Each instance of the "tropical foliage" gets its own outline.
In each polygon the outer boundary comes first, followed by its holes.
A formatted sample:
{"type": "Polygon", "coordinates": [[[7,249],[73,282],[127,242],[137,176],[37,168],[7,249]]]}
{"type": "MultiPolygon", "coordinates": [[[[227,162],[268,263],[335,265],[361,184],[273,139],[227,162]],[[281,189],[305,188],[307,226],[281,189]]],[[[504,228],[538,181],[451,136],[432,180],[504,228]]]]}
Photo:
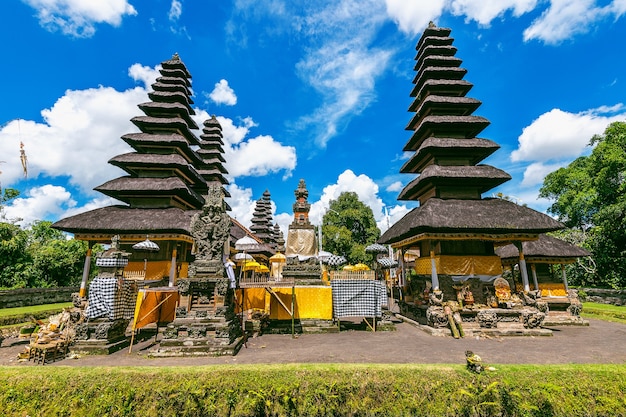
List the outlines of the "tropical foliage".
{"type": "Polygon", "coordinates": [[[63,233],[52,228],[50,221],[36,221],[27,229],[11,223],[0,222],[0,288],[8,289],[71,286],[80,284],[87,246],[86,242],[66,238],[63,233]]]}
{"type": "Polygon", "coordinates": [[[359,200],[358,195],[353,192],[344,192],[335,200],[331,200],[329,207],[323,218],[322,235],[322,245],[324,250],[339,255],[345,256],[349,263],[368,263],[372,261],[372,255],[366,253],[365,248],[376,241],[380,236],[380,231],[376,224],[372,209],[359,200]]]}
{"type": "Polygon", "coordinates": [[[603,135],[595,135],[588,144],[594,148],[589,156],[580,157],[567,166],[551,173],[545,178],[543,186],[540,191],[540,196],[555,201],[548,210],[572,229],[571,233],[581,240],[582,245],[592,252],[596,268],[593,273],[577,273],[572,284],[619,288],[626,288],[626,122],[615,122],[608,126],[603,135]]]}

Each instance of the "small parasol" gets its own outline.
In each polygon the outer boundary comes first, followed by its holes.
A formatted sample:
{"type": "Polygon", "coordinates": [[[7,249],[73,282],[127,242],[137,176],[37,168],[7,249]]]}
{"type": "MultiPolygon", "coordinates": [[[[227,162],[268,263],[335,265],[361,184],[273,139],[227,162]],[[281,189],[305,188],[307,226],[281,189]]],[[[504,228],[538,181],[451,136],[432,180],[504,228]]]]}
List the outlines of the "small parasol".
{"type": "Polygon", "coordinates": [[[160,250],[160,248],[156,243],[152,241],[147,237],[144,241],[135,244],[131,247],[135,250],[143,251],[156,252],[160,250]]]}
{"type": "Polygon", "coordinates": [[[235,247],[237,250],[244,251],[254,250],[259,248],[259,244],[256,240],[251,237],[246,235],[235,242],[235,247]]]}
{"type": "Polygon", "coordinates": [[[384,269],[388,269],[398,267],[398,262],[388,257],[383,257],[376,260],[376,262],[384,269]]]}
{"type": "Polygon", "coordinates": [[[347,261],[345,257],[344,256],[336,255],[332,255],[325,259],[324,262],[325,263],[331,266],[338,266],[346,263],[347,261]]]}
{"type": "Polygon", "coordinates": [[[383,245],[376,243],[369,245],[365,248],[365,252],[368,253],[372,253],[381,254],[388,253],[388,248],[383,245]]]}
{"type": "Polygon", "coordinates": [[[353,270],[356,271],[365,271],[370,270],[370,267],[367,265],[362,263],[358,263],[354,265],[353,270]]]}

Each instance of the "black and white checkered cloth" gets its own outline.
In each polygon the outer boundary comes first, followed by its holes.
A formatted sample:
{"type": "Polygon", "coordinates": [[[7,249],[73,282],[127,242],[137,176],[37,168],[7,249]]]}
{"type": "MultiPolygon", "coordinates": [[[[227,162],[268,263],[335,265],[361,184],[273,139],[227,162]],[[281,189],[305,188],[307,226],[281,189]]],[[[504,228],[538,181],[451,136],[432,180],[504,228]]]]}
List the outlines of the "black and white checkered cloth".
{"type": "Polygon", "coordinates": [[[356,279],[358,280],[335,280],[331,281],[333,304],[333,313],[335,318],[344,317],[382,317],[382,306],[387,304],[387,297],[385,284],[381,281],[356,279]]]}
{"type": "Polygon", "coordinates": [[[111,320],[124,319],[133,319],[137,293],[136,286],[131,282],[116,278],[106,277],[96,277],[91,283],[89,287],[88,298],[88,305],[85,312],[86,317],[90,319],[105,317],[111,320]]]}
{"type": "Polygon", "coordinates": [[[101,267],[106,267],[110,268],[117,267],[124,267],[129,264],[128,263],[128,259],[126,258],[97,258],[96,261],[96,266],[101,267]]]}

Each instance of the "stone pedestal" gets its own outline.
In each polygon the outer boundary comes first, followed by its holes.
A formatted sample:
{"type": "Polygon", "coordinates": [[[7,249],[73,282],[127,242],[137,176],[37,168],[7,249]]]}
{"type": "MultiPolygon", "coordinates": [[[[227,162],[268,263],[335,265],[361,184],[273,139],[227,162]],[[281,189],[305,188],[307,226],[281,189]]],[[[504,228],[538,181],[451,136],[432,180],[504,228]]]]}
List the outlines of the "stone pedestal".
{"type": "Polygon", "coordinates": [[[126,335],[126,331],[131,320],[123,319],[111,320],[104,318],[102,319],[93,319],[88,322],[76,325],[76,332],[75,343],[71,346],[70,351],[79,354],[109,354],[129,346],[131,341],[126,335]]]}
{"type": "Polygon", "coordinates": [[[205,276],[206,272],[216,267],[216,263],[201,263],[193,269],[194,273],[192,278],[179,280],[178,285],[180,296],[180,301],[175,320],[167,325],[158,347],[150,352],[151,356],[214,356],[235,355],[243,344],[244,339],[239,318],[234,311],[234,291],[229,286],[229,280],[220,276],[205,276]]]}
{"type": "Polygon", "coordinates": [[[310,258],[304,261],[300,261],[296,256],[291,258],[287,258],[287,261],[282,270],[282,276],[285,281],[294,281],[297,286],[304,285],[322,285],[322,273],[321,266],[316,258],[310,258]]]}

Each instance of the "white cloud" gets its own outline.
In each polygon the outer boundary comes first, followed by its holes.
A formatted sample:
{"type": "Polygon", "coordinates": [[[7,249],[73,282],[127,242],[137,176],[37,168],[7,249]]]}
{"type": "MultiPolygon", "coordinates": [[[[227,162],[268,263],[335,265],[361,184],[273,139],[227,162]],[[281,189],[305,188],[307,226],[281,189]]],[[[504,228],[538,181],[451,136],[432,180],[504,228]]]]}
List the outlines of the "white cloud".
{"type": "Polygon", "coordinates": [[[123,17],[127,15],[133,16],[138,13],[127,0],[101,0],[95,1],[73,0],[22,0],[27,4],[37,10],[37,16],[42,26],[51,31],[59,30],[64,34],[77,37],[92,37],[96,30],[94,24],[105,23],[116,27],[120,25],[123,17]]]}
{"type": "Polygon", "coordinates": [[[24,226],[29,224],[36,220],[46,219],[52,216],[55,218],[64,213],[66,209],[76,206],[76,201],[71,198],[71,193],[64,188],[59,186],[47,185],[31,188],[25,194],[11,201],[10,204],[4,207],[5,215],[7,219],[20,219],[17,223],[24,226]]]}
{"type": "Polygon", "coordinates": [[[237,102],[237,97],[233,89],[229,85],[227,80],[222,79],[217,83],[215,84],[215,88],[208,96],[214,103],[218,104],[224,104],[230,106],[234,106],[237,102]]]}
{"type": "Polygon", "coordinates": [[[586,33],[591,25],[601,17],[607,13],[607,9],[600,8],[595,6],[595,0],[579,0],[575,1],[567,0],[552,0],[549,8],[524,31],[524,40],[528,41],[533,39],[537,39],[541,40],[547,44],[556,44],[576,34],[586,33]]]}
{"type": "Polygon", "coordinates": [[[474,20],[482,25],[489,25],[492,20],[503,15],[507,11],[512,9],[512,13],[516,17],[531,11],[537,6],[538,0],[503,0],[495,1],[473,0],[453,0],[450,6],[452,13],[458,16],[466,16],[468,20],[474,20]]]}
{"type": "Polygon", "coordinates": [[[297,74],[319,92],[324,103],[294,124],[300,130],[312,131],[317,145],[323,147],[356,115],[360,114],[376,97],[374,88],[376,80],[385,70],[393,53],[389,49],[371,48],[370,44],[385,21],[384,6],[376,0],[360,1],[342,0],[344,1],[326,3],[326,8],[310,10],[306,17],[298,20],[301,35],[307,36],[310,47],[306,49],[306,54],[297,64],[297,74]],[[353,25],[356,20],[359,24],[353,25]]]}
{"type": "Polygon", "coordinates": [[[524,129],[518,140],[519,144],[518,149],[511,153],[511,160],[515,162],[520,161],[547,161],[552,160],[561,161],[575,158],[582,154],[593,135],[602,133],[608,124],[612,122],[625,119],[626,113],[615,115],[604,115],[624,110],[622,104],[611,107],[603,107],[579,113],[570,113],[558,109],[554,109],[540,116],[524,129]]]}
{"type": "Polygon", "coordinates": [[[404,185],[403,184],[401,181],[395,181],[386,188],[386,191],[391,192],[397,192],[402,190],[404,185]]]}
{"type": "Polygon", "coordinates": [[[296,151],[294,147],[290,146],[285,146],[274,140],[271,136],[265,135],[261,135],[247,140],[239,144],[238,146],[225,151],[226,167],[229,173],[235,177],[246,176],[262,176],[284,170],[286,171],[284,177],[288,178],[296,165],[296,151]]]}
{"type": "Polygon", "coordinates": [[[182,2],[178,0],[172,0],[170,8],[168,15],[169,20],[174,22],[178,20],[182,14],[182,2]]]}
{"type": "Polygon", "coordinates": [[[414,1],[398,0],[385,0],[388,15],[397,24],[401,31],[413,35],[422,33],[430,21],[436,21],[441,15],[449,0],[414,1]]]}
{"type": "Polygon", "coordinates": [[[251,220],[254,212],[255,202],[252,197],[252,190],[249,188],[243,188],[232,182],[225,187],[232,196],[226,199],[226,201],[230,206],[232,210],[228,214],[248,228],[252,225],[251,220]]]}
{"type": "Polygon", "coordinates": [[[566,165],[562,163],[552,164],[547,164],[540,162],[536,162],[529,165],[525,168],[522,181],[520,185],[523,187],[534,187],[540,185],[542,185],[546,175],[566,165]]]}
{"type": "Polygon", "coordinates": [[[131,151],[130,147],[120,139],[121,135],[138,130],[128,121],[138,114],[137,104],[147,100],[146,91],[139,87],[120,92],[108,87],[100,87],[83,90],[67,90],[64,96],[58,99],[54,106],[41,112],[45,123],[22,120],[14,120],[0,129],[0,154],[5,155],[16,154],[16,158],[3,166],[3,184],[11,184],[21,177],[21,168],[17,156],[20,141],[24,142],[29,166],[29,177],[34,178],[41,176],[67,176],[70,183],[87,192],[105,181],[120,175],[121,171],[108,163],[108,158],[131,151]]]}
{"type": "Polygon", "coordinates": [[[143,66],[139,63],[135,63],[128,69],[128,74],[133,80],[142,82],[145,89],[150,88],[152,84],[156,81],[157,77],[161,76],[159,71],[161,67],[160,65],[153,68],[148,66],[143,66]]]}

